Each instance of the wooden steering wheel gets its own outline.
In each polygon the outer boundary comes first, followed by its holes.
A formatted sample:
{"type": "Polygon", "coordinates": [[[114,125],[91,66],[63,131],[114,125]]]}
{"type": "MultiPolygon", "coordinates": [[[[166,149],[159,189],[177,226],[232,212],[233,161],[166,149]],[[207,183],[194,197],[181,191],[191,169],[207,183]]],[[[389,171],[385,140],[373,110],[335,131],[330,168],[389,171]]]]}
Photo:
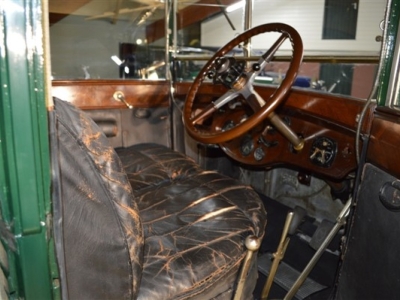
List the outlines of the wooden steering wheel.
{"type": "Polygon", "coordinates": [[[231,140],[244,134],[270,116],[289,92],[292,85],[296,78],[303,56],[303,47],[301,37],[295,29],[288,25],[280,23],[271,23],[255,27],[239,35],[216,52],[214,56],[205,64],[195,79],[189,90],[185,103],[183,113],[183,118],[185,126],[189,134],[195,139],[203,143],[210,144],[218,144],[231,140]],[[255,79],[269,62],[271,61],[275,53],[286,39],[290,40],[292,47],[292,59],[288,70],[280,85],[266,102],[254,89],[253,84],[255,79]],[[211,131],[203,128],[202,123],[205,120],[216,111],[239,96],[243,98],[252,109],[254,113],[241,123],[231,128],[220,129],[211,131]],[[268,51],[263,54],[250,70],[245,67],[245,62],[241,63],[233,57],[225,57],[224,55],[231,51],[237,45],[248,40],[252,37],[267,32],[275,32],[282,33],[268,51]],[[199,87],[207,76],[214,78],[214,83],[221,82],[228,87],[228,91],[199,112],[194,108],[194,104],[199,87]]]}

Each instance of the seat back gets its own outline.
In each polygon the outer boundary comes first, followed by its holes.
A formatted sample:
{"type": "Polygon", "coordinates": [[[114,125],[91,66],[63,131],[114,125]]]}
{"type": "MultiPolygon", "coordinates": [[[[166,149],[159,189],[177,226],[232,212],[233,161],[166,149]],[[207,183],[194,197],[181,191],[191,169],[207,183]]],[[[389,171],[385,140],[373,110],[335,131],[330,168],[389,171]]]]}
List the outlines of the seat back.
{"type": "Polygon", "coordinates": [[[63,295],[71,299],[127,299],[136,298],[140,283],[142,266],[143,248],[143,235],[141,222],[136,204],[133,200],[131,187],[117,155],[112,147],[107,143],[107,139],[94,122],[83,113],[68,103],[55,99],[55,111],[54,115],[55,137],[52,142],[52,146],[57,148],[52,158],[59,166],[58,171],[53,174],[53,182],[59,185],[59,197],[54,199],[56,209],[54,214],[56,247],[62,282],[63,295]]]}

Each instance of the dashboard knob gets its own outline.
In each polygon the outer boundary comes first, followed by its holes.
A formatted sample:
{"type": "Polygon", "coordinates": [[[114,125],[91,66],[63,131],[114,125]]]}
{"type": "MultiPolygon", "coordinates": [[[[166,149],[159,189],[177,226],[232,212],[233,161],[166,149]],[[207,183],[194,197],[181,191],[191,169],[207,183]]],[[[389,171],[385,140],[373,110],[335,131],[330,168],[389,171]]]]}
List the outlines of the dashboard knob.
{"type": "Polygon", "coordinates": [[[254,63],[252,66],[253,71],[259,71],[260,69],[261,68],[259,63],[254,63]]]}

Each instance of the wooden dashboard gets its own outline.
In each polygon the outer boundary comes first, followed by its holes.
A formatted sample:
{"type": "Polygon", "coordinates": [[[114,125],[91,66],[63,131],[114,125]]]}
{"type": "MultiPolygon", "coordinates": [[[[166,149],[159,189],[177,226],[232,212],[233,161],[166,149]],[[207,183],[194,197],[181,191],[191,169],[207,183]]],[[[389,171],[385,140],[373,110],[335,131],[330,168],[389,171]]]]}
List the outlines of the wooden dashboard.
{"type": "Polygon", "coordinates": [[[375,114],[370,134],[368,150],[366,156],[366,160],[384,170],[394,176],[400,178],[400,145],[398,136],[400,132],[400,113],[395,111],[382,108],[378,108],[375,114]]]}
{"type": "MultiPolygon", "coordinates": [[[[363,100],[320,92],[294,88],[283,104],[276,112],[293,130],[305,140],[304,148],[300,151],[295,151],[288,141],[266,121],[246,135],[220,145],[227,155],[240,162],[247,165],[266,167],[281,165],[288,165],[321,176],[336,180],[344,178],[357,169],[356,152],[356,131],[360,114],[365,104],[363,100]]],[[[90,110],[128,109],[127,105],[117,100],[113,96],[116,91],[122,92],[128,104],[138,108],[167,107],[170,103],[170,83],[166,81],[87,80],[83,81],[53,81],[53,95],[69,101],[83,109],[90,110]]],[[[201,86],[198,92],[196,100],[202,105],[216,99],[225,91],[224,87],[205,83],[201,86]]],[[[240,107],[228,113],[220,111],[213,115],[212,125],[217,128],[222,128],[230,122],[235,122],[243,116],[243,111],[240,107]]],[[[183,103],[190,86],[189,82],[182,82],[174,84],[174,96],[176,101],[183,103]]],[[[372,120],[374,105],[370,105],[363,121],[361,133],[365,134],[369,132],[372,120]]],[[[263,86],[254,88],[266,100],[274,92],[274,88],[263,86]]]]}
{"type": "MultiPolygon", "coordinates": [[[[246,165],[269,167],[281,165],[285,165],[304,170],[314,174],[336,180],[342,179],[357,169],[356,152],[356,134],[359,118],[365,104],[363,100],[315,91],[293,88],[284,103],[276,112],[292,130],[304,139],[304,148],[300,151],[295,151],[289,141],[266,121],[243,136],[220,145],[227,155],[246,165]]],[[[246,112],[239,106],[232,110],[226,109],[221,112],[214,113],[210,126],[222,130],[230,124],[236,124],[243,119],[246,112]]],[[[223,94],[224,90],[222,86],[204,85],[198,91],[198,101],[208,103],[223,94]]],[[[372,104],[367,111],[363,120],[361,134],[366,134],[370,129],[374,108],[372,104]]],[[[275,89],[273,87],[254,87],[264,99],[268,99],[275,89]]],[[[189,84],[181,84],[176,87],[176,97],[184,98],[189,88],[189,84]]]]}
{"type": "Polygon", "coordinates": [[[52,94],[53,96],[72,103],[76,106],[82,109],[123,109],[128,107],[122,102],[115,99],[113,95],[117,92],[123,93],[126,102],[134,107],[141,108],[159,107],[161,106],[165,107],[169,105],[169,95],[170,83],[166,81],[134,80],[58,80],[52,82],[52,94]]]}

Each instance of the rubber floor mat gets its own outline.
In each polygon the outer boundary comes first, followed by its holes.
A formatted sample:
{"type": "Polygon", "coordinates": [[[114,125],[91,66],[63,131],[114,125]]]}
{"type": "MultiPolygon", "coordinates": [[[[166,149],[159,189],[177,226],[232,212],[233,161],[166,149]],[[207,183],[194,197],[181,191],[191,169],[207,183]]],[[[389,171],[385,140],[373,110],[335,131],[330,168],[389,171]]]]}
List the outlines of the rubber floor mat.
{"type": "MultiPolygon", "coordinates": [[[[297,279],[300,274],[301,273],[284,262],[281,262],[275,275],[274,282],[285,290],[289,291],[297,279]]],[[[296,294],[297,299],[301,300],[316,292],[317,292],[326,288],[326,286],[322,285],[311,279],[307,278],[296,294]]],[[[271,267],[272,261],[272,253],[266,253],[258,257],[258,270],[266,276],[268,276],[271,267]]]]}

